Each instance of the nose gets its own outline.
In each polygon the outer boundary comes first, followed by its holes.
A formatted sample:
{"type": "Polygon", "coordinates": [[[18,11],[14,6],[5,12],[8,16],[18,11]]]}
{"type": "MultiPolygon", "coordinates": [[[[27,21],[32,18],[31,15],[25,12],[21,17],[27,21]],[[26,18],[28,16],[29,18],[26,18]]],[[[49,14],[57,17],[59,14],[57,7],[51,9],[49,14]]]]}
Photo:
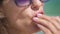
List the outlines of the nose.
{"type": "Polygon", "coordinates": [[[36,10],[34,11],[39,10],[39,8],[43,5],[41,1],[39,0],[32,0],[32,5],[31,6],[32,10],[36,10]]]}

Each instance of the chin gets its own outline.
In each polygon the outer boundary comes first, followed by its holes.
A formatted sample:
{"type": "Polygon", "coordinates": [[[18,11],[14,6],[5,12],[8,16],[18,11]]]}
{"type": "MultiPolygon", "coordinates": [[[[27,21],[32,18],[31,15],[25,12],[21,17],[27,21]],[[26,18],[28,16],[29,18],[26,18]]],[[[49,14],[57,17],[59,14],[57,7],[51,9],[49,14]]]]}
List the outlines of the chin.
{"type": "Polygon", "coordinates": [[[32,21],[32,26],[30,28],[30,32],[35,33],[39,32],[40,31],[40,27],[39,29],[38,26],[33,22],[32,21]]]}
{"type": "Polygon", "coordinates": [[[40,31],[40,29],[36,26],[33,28],[35,29],[34,32],[35,33],[40,31]]]}

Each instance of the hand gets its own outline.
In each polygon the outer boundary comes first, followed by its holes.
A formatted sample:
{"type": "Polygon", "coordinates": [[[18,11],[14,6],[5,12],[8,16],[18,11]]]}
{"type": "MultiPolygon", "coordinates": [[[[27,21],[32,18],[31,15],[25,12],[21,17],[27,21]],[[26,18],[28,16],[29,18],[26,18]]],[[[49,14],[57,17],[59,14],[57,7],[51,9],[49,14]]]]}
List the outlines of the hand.
{"type": "Polygon", "coordinates": [[[58,17],[51,17],[44,15],[39,15],[38,13],[37,17],[34,17],[33,19],[36,23],[39,28],[46,34],[60,34],[60,18],[58,17]]]}

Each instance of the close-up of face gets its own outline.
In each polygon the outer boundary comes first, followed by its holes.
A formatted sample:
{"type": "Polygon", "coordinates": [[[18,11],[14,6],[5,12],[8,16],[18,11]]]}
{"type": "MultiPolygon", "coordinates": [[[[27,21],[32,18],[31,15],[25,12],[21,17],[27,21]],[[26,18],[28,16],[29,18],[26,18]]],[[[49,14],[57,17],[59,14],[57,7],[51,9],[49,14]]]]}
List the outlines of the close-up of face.
{"type": "Polygon", "coordinates": [[[30,33],[36,32],[40,29],[37,27],[32,19],[34,16],[35,18],[38,13],[43,14],[44,14],[43,8],[44,6],[44,2],[47,2],[44,0],[5,0],[7,1],[4,0],[3,3],[3,11],[5,16],[7,17],[8,23],[10,27],[18,30],[22,32],[24,31],[25,32],[32,32],[30,33]]]}

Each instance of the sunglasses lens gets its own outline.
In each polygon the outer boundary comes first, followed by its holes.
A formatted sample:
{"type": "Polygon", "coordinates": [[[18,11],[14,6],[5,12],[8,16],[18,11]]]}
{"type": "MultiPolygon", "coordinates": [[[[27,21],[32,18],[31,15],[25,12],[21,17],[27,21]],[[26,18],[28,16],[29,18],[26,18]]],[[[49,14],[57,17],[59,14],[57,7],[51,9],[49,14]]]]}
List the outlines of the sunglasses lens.
{"type": "Polygon", "coordinates": [[[21,6],[28,6],[30,4],[30,0],[15,0],[16,5],[21,6]]]}
{"type": "Polygon", "coordinates": [[[45,3],[49,1],[50,0],[39,0],[44,3],[45,3]]]}

